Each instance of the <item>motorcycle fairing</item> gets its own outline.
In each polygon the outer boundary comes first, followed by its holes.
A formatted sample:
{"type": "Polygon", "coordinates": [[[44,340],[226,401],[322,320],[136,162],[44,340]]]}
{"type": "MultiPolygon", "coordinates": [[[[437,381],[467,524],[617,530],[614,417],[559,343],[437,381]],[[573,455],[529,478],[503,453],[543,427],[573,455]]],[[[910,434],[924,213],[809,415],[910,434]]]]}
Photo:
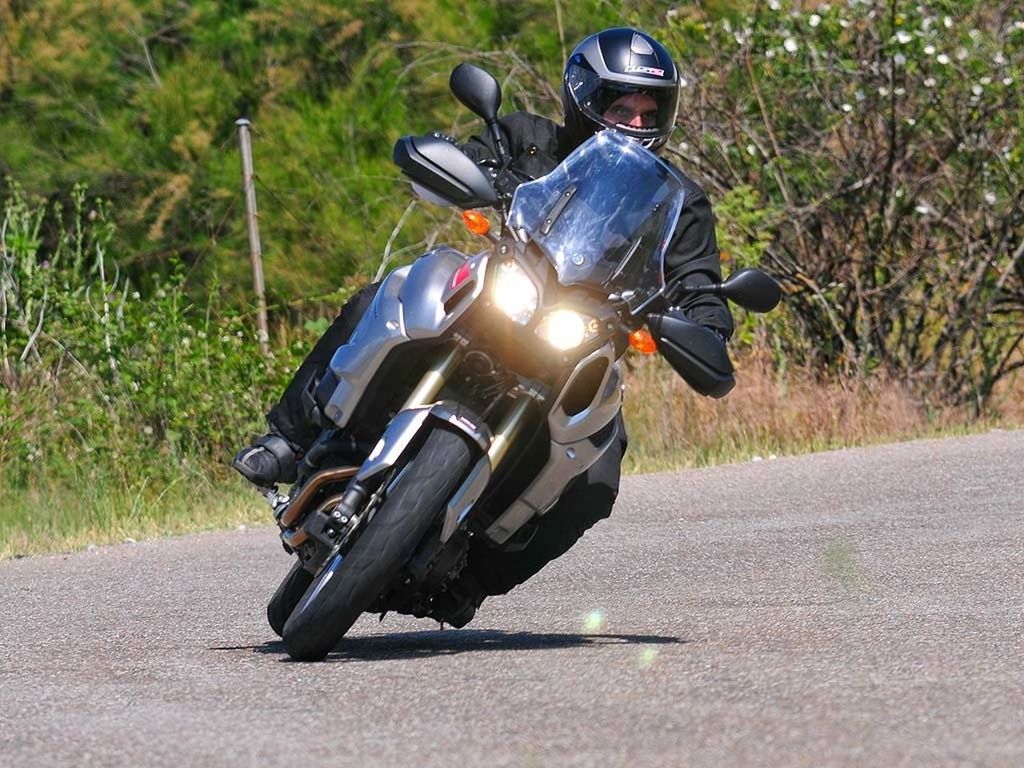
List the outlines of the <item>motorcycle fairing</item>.
{"type": "Polygon", "coordinates": [[[681,176],[671,165],[616,131],[600,131],[574,150],[546,176],[517,186],[509,213],[509,224],[522,240],[529,240],[545,254],[563,285],[586,285],[606,293],[618,293],[635,315],[662,293],[664,286],[664,260],[686,196],[681,176]]]}
{"type": "MultiPolygon", "coordinates": [[[[402,343],[444,337],[482,293],[489,253],[481,253],[469,259],[453,248],[441,247],[422,256],[412,265],[395,270],[387,277],[348,342],[335,352],[317,395],[327,392],[324,413],[337,427],[344,429],[385,358],[402,343]],[[453,285],[454,274],[464,265],[470,265],[471,277],[453,285]]],[[[609,342],[578,362],[548,414],[550,453],[547,463],[522,494],[487,528],[486,535],[498,545],[505,542],[533,517],[548,512],[573,478],[590,468],[617,438],[615,430],[597,444],[593,439],[617,416],[622,404],[622,386],[614,346],[609,342]],[[595,365],[602,366],[601,377],[589,402],[567,407],[566,396],[583,377],[594,374],[595,365]]],[[[381,443],[360,470],[359,477],[367,480],[385,452],[385,464],[393,462],[426,424],[429,408],[405,410],[395,417],[381,443]]],[[[449,502],[441,539],[446,541],[467,517],[490,481],[492,468],[485,452],[449,502]]]]}
{"type": "Polygon", "coordinates": [[[348,342],[335,352],[317,394],[326,417],[339,428],[345,428],[375,374],[389,354],[398,346],[409,341],[436,338],[444,336],[480,295],[483,289],[488,253],[482,253],[468,259],[460,252],[449,247],[440,247],[422,256],[411,265],[394,270],[383,282],[369,309],[360,320],[348,342]],[[465,263],[471,270],[471,288],[451,293],[451,281],[454,274],[465,263]]]}
{"type": "Polygon", "coordinates": [[[610,341],[579,361],[566,381],[565,385],[556,398],[548,418],[550,433],[553,441],[563,444],[570,444],[589,437],[604,428],[617,414],[621,408],[623,387],[614,346],[610,341]],[[603,369],[602,377],[590,401],[581,408],[567,404],[569,394],[590,372],[603,369]]]}
{"type": "Polygon", "coordinates": [[[548,415],[548,424],[551,437],[549,460],[528,487],[486,530],[486,536],[496,544],[503,544],[533,517],[547,513],[559,498],[572,479],[586,471],[603,455],[618,437],[618,430],[612,428],[606,437],[597,443],[592,439],[615,419],[621,407],[623,389],[614,346],[608,343],[581,360],[575,368],[548,415]],[[564,406],[566,396],[590,367],[603,362],[606,366],[604,376],[589,405],[571,414],[564,406]]]}

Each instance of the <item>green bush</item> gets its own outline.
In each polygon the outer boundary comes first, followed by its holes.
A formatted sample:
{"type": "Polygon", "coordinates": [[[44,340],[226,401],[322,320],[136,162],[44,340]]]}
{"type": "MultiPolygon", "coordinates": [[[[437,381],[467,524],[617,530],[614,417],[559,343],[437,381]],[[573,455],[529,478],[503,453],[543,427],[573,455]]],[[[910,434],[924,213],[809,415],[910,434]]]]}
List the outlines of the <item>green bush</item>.
{"type": "Polygon", "coordinates": [[[878,370],[913,382],[929,399],[984,404],[999,382],[1021,365],[1024,264],[1024,104],[1024,25],[1010,0],[871,1],[815,5],[724,0],[700,4],[537,1],[463,4],[445,0],[195,2],[48,0],[30,3],[0,0],[0,168],[51,202],[42,204],[10,184],[3,192],[3,327],[0,336],[0,461],[7,481],[30,485],[45,467],[67,481],[100,473],[137,478],[136,466],[159,467],[190,457],[222,459],[242,435],[260,429],[262,412],[344,295],[379,271],[386,248],[393,266],[438,241],[470,242],[449,211],[416,204],[399,229],[411,196],[390,162],[390,145],[401,134],[439,128],[463,137],[481,126],[447,91],[447,75],[457,61],[475,59],[501,78],[507,112],[518,108],[558,117],[558,77],[566,49],[591,30],[624,22],[641,26],[667,42],[681,63],[686,82],[670,157],[705,187],[714,203],[725,267],[765,265],[787,283],[786,306],[767,317],[738,314],[737,346],[768,345],[780,366],[805,362],[818,370],[866,376],[878,370]],[[234,120],[242,114],[253,118],[267,281],[276,328],[275,359],[260,359],[250,327],[247,263],[234,120]],[[82,183],[112,204],[88,201],[82,183]]]}
{"type": "MultiPolygon", "coordinates": [[[[267,286],[272,304],[325,293],[352,280],[365,282],[375,272],[392,231],[411,196],[390,160],[392,143],[402,134],[441,129],[463,136],[480,130],[480,124],[447,93],[447,77],[454,65],[467,58],[483,63],[504,80],[507,110],[525,107],[553,114],[562,46],[551,0],[466,4],[449,0],[323,0],[167,3],[162,0],[117,0],[98,4],[84,0],[42,0],[26,3],[0,1],[0,174],[11,174],[34,193],[60,197],[77,182],[114,201],[120,234],[118,262],[142,284],[176,258],[204,278],[191,284],[196,291],[216,273],[219,288],[235,301],[244,302],[249,283],[234,119],[252,118],[266,261],[267,286]]],[[[430,240],[455,235],[448,213],[420,210],[393,242],[396,259],[409,259],[430,240]]],[[[600,0],[563,4],[563,35],[569,42],[618,19],[618,8],[600,0]]]]}
{"type": "Polygon", "coordinates": [[[785,280],[788,292],[784,310],[768,321],[789,358],[835,371],[865,375],[879,368],[912,382],[931,402],[969,402],[982,409],[999,381],[1020,367],[1024,302],[1024,90],[1024,26],[1017,3],[1006,0],[942,0],[920,3],[871,0],[806,7],[770,0],[766,3],[683,7],[669,11],[659,32],[677,51],[684,51],[685,88],[675,155],[719,200],[720,231],[742,261],[764,254],[764,263],[785,280]]]}
{"type": "Polygon", "coordinates": [[[0,467],[6,487],[92,482],[113,476],[131,485],[145,478],[171,478],[183,462],[221,460],[246,432],[262,431],[261,415],[287,379],[310,336],[297,336],[266,361],[260,356],[250,318],[220,302],[215,284],[209,286],[200,305],[190,301],[185,270],[179,266],[167,277],[158,277],[145,297],[118,270],[109,252],[114,236],[107,206],[100,200],[88,200],[84,188],[75,188],[69,210],[28,199],[18,186],[9,181],[2,203],[0,254],[0,369],[4,385],[0,392],[0,467]],[[38,237],[50,218],[61,235],[49,245],[38,237]]]}

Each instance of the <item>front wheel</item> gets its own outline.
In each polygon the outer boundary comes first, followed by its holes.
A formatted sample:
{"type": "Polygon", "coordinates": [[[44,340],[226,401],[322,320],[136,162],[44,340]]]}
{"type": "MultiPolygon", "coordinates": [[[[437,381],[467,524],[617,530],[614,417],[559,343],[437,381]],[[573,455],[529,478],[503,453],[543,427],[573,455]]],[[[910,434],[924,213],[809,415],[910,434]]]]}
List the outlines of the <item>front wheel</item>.
{"type": "Polygon", "coordinates": [[[284,627],[283,636],[286,650],[293,659],[307,661],[322,660],[373,601],[389,587],[414,552],[469,468],[472,456],[469,446],[457,433],[438,428],[428,436],[419,453],[402,472],[364,531],[345,556],[335,555],[324,567],[310,585],[284,627]]]}
{"type": "Polygon", "coordinates": [[[291,569],[274,594],[267,606],[267,617],[272,630],[280,637],[283,633],[285,624],[314,578],[313,574],[304,569],[301,560],[296,559],[291,569]]]}

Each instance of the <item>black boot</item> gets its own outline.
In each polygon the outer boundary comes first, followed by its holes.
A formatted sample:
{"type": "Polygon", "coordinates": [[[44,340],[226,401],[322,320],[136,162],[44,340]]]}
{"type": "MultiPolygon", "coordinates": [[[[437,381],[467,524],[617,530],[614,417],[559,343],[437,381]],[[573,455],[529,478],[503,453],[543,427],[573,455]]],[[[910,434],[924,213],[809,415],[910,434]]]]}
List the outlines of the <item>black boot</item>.
{"type": "Polygon", "coordinates": [[[273,431],[258,439],[250,446],[242,449],[233,459],[232,466],[250,482],[261,487],[270,487],[280,483],[290,483],[296,481],[298,463],[301,453],[300,449],[280,435],[273,431]]]}

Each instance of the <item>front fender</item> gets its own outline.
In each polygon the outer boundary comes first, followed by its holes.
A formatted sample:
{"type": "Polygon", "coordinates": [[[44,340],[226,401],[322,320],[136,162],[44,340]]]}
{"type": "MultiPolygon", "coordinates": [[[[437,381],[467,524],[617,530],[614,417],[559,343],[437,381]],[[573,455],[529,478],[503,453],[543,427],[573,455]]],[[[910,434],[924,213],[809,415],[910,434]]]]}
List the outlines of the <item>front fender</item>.
{"type": "Polygon", "coordinates": [[[429,429],[440,424],[448,425],[462,434],[486,456],[493,438],[487,424],[470,409],[454,401],[442,401],[428,406],[412,408],[401,411],[392,419],[356,475],[356,480],[364,485],[398,465],[420,436],[425,436],[429,429]]]}
{"type": "Polygon", "coordinates": [[[454,401],[442,401],[432,405],[403,410],[392,419],[382,436],[356,474],[356,480],[364,484],[382,480],[385,473],[407,459],[410,450],[424,438],[432,428],[442,424],[459,431],[479,452],[478,460],[447,504],[441,538],[443,542],[448,540],[482,494],[489,483],[492,469],[488,455],[492,440],[492,435],[486,423],[470,409],[454,401]]]}

